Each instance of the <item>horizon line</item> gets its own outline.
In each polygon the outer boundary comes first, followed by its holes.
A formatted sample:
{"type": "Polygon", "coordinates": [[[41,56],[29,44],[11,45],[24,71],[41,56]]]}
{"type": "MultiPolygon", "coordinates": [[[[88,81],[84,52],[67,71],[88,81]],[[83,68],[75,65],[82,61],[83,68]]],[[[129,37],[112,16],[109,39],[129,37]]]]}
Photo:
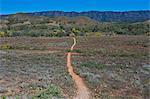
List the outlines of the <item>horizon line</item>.
{"type": "Polygon", "coordinates": [[[144,9],[146,10],[142,9],[143,10],[127,10],[121,11],[117,10],[119,11],[115,10],[94,10],[80,11],[70,11],[56,10],[50,10],[36,11],[21,11],[23,12],[20,11],[12,13],[1,14],[0,12],[0,16],[5,15],[9,15],[21,13],[24,14],[34,13],[47,12],[56,12],[54,11],[59,12],[74,12],[78,13],[89,12],[117,12],[115,13],[119,12],[117,13],[122,12],[131,12],[144,11],[150,11],[150,9],[144,9]]]}

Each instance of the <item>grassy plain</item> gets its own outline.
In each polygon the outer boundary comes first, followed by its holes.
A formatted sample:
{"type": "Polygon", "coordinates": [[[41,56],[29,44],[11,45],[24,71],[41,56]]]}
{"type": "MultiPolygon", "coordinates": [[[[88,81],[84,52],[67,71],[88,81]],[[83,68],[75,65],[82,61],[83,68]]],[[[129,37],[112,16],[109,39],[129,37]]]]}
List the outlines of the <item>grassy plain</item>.
{"type": "Polygon", "coordinates": [[[134,99],[138,98],[142,99],[143,98],[145,99],[149,97],[148,94],[148,88],[149,82],[148,78],[150,77],[149,74],[150,67],[149,66],[149,38],[145,36],[103,36],[101,37],[81,37],[77,38],[77,43],[76,50],[78,50],[79,54],[74,55],[73,58],[75,72],[85,79],[86,84],[88,85],[91,90],[92,94],[92,96],[98,99],[116,99],[129,98],[134,99]]]}
{"type": "MultiPolygon", "coordinates": [[[[143,98],[148,97],[149,75],[149,69],[150,71],[149,62],[149,38],[145,36],[103,36],[99,37],[77,37],[77,44],[74,49],[72,57],[72,60],[75,72],[82,77],[92,93],[92,97],[97,99],[102,98],[100,99],[119,98],[119,99],[126,98],[143,98]]],[[[61,38],[31,37],[4,37],[0,39],[0,77],[0,96],[19,96],[23,95],[28,96],[41,97],[47,99],[47,97],[58,97],[56,98],[72,97],[75,93],[75,87],[74,83],[69,75],[67,71],[66,64],[66,52],[68,52],[73,42],[72,38],[65,37],[61,38]]]]}
{"type": "Polygon", "coordinates": [[[21,96],[23,95],[32,97],[33,96],[38,97],[36,96],[48,98],[47,96],[54,96],[65,97],[70,96],[70,97],[74,94],[74,83],[71,78],[68,74],[66,67],[66,50],[71,46],[70,43],[72,43],[70,38],[41,38],[33,38],[25,37],[21,38],[20,37],[16,38],[0,38],[1,48],[0,53],[0,95],[3,96],[21,96]],[[50,89],[51,89],[52,88],[56,90],[49,90],[50,89]],[[8,46],[6,47],[2,47],[6,45],[8,46]]]}

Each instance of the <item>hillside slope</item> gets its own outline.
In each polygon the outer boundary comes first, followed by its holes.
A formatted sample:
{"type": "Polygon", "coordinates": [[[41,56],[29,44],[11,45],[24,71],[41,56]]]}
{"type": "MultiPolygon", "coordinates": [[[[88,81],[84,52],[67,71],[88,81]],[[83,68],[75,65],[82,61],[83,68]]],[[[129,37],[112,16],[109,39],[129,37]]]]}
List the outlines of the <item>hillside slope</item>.
{"type": "MultiPolygon", "coordinates": [[[[0,35],[1,37],[6,36],[31,36],[35,37],[40,36],[55,37],[68,36],[72,34],[76,35],[77,36],[101,35],[102,34],[111,35],[118,34],[137,35],[149,35],[150,32],[149,27],[150,29],[150,24],[149,20],[145,20],[141,22],[139,22],[140,20],[136,22],[130,22],[132,23],[122,21],[120,22],[102,22],[94,20],[91,18],[85,16],[81,16],[69,17],[63,16],[51,17],[45,16],[35,15],[24,13],[16,13],[18,14],[13,14],[1,17],[0,20],[0,35]]],[[[127,17],[130,18],[130,16],[127,17]]]]}
{"type": "Polygon", "coordinates": [[[144,21],[150,19],[150,11],[134,11],[120,12],[104,11],[105,12],[96,11],[80,12],[71,12],[55,11],[44,11],[46,12],[42,12],[28,13],[28,14],[36,16],[41,16],[56,17],[62,16],[71,17],[81,16],[85,16],[98,21],[103,22],[139,22],[144,21]]]}
{"type": "MultiPolygon", "coordinates": [[[[53,18],[56,17],[61,17],[63,16],[68,17],[72,17],[83,16],[88,17],[97,21],[104,22],[142,22],[150,19],[150,10],[143,10],[141,11],[131,11],[121,12],[105,11],[101,12],[103,11],[96,11],[80,12],[72,12],[56,11],[46,11],[40,12],[26,13],[26,14],[34,16],[45,16],[53,18]]],[[[2,15],[0,16],[1,18],[3,17],[10,16],[8,15],[2,15]]]]}

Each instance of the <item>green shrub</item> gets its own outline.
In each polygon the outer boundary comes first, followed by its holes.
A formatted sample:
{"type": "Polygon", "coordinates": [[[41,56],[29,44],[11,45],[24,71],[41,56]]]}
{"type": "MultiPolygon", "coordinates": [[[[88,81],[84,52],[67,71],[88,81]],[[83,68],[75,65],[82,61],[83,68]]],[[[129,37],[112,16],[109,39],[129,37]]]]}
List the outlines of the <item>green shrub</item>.
{"type": "Polygon", "coordinates": [[[73,50],[73,52],[82,53],[82,51],[78,49],[74,49],[76,50],[73,50]]]}
{"type": "Polygon", "coordinates": [[[0,37],[4,37],[5,35],[5,33],[0,31],[0,37]]]}
{"type": "Polygon", "coordinates": [[[93,61],[87,61],[89,62],[84,62],[79,65],[83,67],[95,68],[99,69],[103,69],[107,66],[105,64],[101,64],[93,61]]]}
{"type": "Polygon", "coordinates": [[[84,35],[89,36],[94,36],[99,37],[103,34],[100,32],[89,32],[84,35]]]}
{"type": "Polygon", "coordinates": [[[99,85],[100,84],[100,80],[101,80],[99,75],[89,72],[83,72],[81,73],[86,80],[87,82],[88,80],[88,82],[91,86],[95,86],[95,87],[99,85]]]}
{"type": "Polygon", "coordinates": [[[66,52],[73,52],[69,49],[67,49],[66,52]]]}
{"type": "MultiPolygon", "coordinates": [[[[59,88],[57,86],[53,85],[49,85],[47,89],[41,92],[37,95],[35,97],[36,99],[38,98],[39,99],[51,99],[55,97],[56,98],[60,98],[61,97],[60,93],[61,93],[59,88]]],[[[34,97],[33,97],[33,98],[34,98],[34,97]]]]}
{"type": "Polygon", "coordinates": [[[10,47],[8,43],[4,43],[6,44],[1,45],[1,49],[10,49],[10,47]]]}
{"type": "Polygon", "coordinates": [[[6,96],[2,96],[2,99],[6,99],[6,96]]]}
{"type": "Polygon", "coordinates": [[[82,51],[78,49],[73,50],[72,51],[70,50],[66,50],[66,52],[71,52],[82,53],[82,51]]]}

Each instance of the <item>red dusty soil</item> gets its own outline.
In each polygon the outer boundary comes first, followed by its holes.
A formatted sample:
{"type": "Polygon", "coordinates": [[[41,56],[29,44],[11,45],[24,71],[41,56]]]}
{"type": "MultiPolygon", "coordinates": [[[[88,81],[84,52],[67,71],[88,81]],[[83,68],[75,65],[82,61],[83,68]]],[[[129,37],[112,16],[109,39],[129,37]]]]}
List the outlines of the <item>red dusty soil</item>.
{"type": "MultiPolygon", "coordinates": [[[[72,53],[70,52],[68,52],[67,57],[67,66],[69,74],[73,77],[72,78],[75,82],[77,89],[77,95],[73,98],[76,99],[89,99],[90,98],[90,94],[89,90],[84,83],[84,82],[80,76],[76,74],[73,70],[73,67],[71,63],[71,57],[72,53]]],[[[76,44],[76,40],[77,39],[73,38],[74,42],[73,46],[72,44],[70,51],[71,49],[71,52],[76,44]]]]}

